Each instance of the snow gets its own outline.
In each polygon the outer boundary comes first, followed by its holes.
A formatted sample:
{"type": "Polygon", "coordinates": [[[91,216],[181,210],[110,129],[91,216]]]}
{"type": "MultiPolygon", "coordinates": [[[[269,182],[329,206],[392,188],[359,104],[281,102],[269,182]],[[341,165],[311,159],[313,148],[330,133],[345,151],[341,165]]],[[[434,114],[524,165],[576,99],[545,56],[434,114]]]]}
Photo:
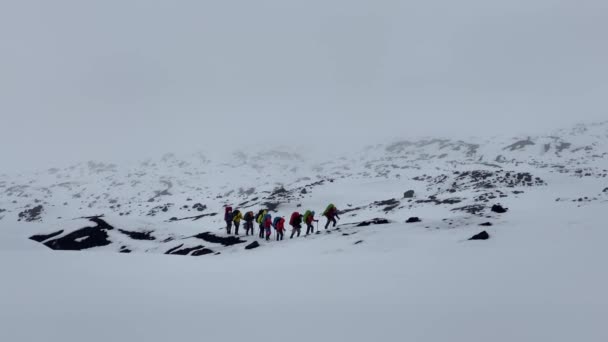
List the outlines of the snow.
{"type": "MultiPolygon", "coordinates": [[[[179,168],[179,160],[168,157],[169,165],[89,174],[89,166],[42,174],[24,191],[0,199],[0,208],[9,209],[0,223],[0,341],[165,341],[169,340],[252,341],[507,341],[608,341],[605,319],[608,315],[607,232],[604,214],[608,196],[600,192],[606,188],[606,135],[600,135],[607,126],[562,131],[559,136],[582,146],[593,146],[593,151],[556,154],[539,153],[540,143],[522,151],[505,152],[507,162],[498,162],[505,172],[529,172],[546,182],[541,185],[496,188],[507,195],[491,200],[510,209],[505,215],[485,212],[479,216],[452,209],[480,202],[474,198],[486,192],[470,182],[449,193],[457,172],[497,169],[479,164],[477,156],[466,159],[459,150],[451,151],[446,160],[426,157],[447,152],[437,146],[408,150],[415,154],[391,156],[373,148],[355,157],[323,165],[323,171],[312,173],[302,164],[297,172],[286,171],[282,160],[261,170],[204,160],[198,167],[179,168]],[[261,197],[250,210],[257,210],[279,183],[294,194],[304,186],[322,180],[323,184],[308,188],[310,193],[280,202],[279,214],[286,217],[294,210],[315,209],[319,214],[328,202],[336,203],[340,209],[363,208],[341,216],[340,229],[291,240],[260,242],[262,247],[245,252],[244,246],[256,238],[245,238],[245,243],[226,247],[191,237],[205,231],[223,236],[221,215],[194,221],[169,222],[169,218],[221,212],[222,203],[239,203],[261,197]],[[94,224],[80,217],[105,213],[104,219],[115,227],[132,231],[151,231],[156,241],[134,241],[116,229],[107,231],[111,244],[79,252],[53,251],[27,237],[64,230],[58,237],[94,224]],[[16,222],[17,210],[43,192],[45,209],[41,222],[16,222]],[[184,248],[202,245],[222,254],[197,257],[161,255],[182,243],[184,248]],[[106,193],[124,207],[131,203],[133,215],[123,217],[95,197],[106,193]],[[173,187],[164,199],[147,204],[161,182],[169,179],[173,187]],[[459,197],[464,202],[452,205],[415,202],[433,195],[441,199],[459,197]],[[389,218],[390,224],[360,227],[350,224],[376,217],[389,218]],[[388,212],[369,203],[396,198],[401,206],[388,212]],[[421,175],[449,177],[442,184],[412,179],[421,175]],[[178,207],[200,202],[210,207],[203,212],[182,210],[178,207]],[[149,208],[173,202],[168,210],[148,217],[149,208]],[[467,241],[473,235],[485,230],[492,236],[487,241],[467,241]],[[255,195],[239,194],[235,189],[256,186],[255,195]],[[69,192],[55,183],[77,179],[69,192]],[[412,202],[401,198],[409,188],[417,192],[412,202]],[[410,216],[419,216],[423,222],[411,224],[402,223],[410,216]],[[592,176],[578,176],[575,169],[590,169],[592,176]],[[117,254],[123,245],[135,253],[117,254]],[[493,222],[492,227],[479,227],[480,222],[493,222]],[[73,192],[83,193],[84,199],[74,199],[73,192]],[[567,172],[561,172],[551,164],[563,165],[567,172]],[[385,176],[385,169],[398,170],[385,176]],[[128,178],[127,173],[142,173],[128,178]]],[[[482,145],[483,156],[495,156],[518,139],[482,145]]],[[[31,175],[0,179],[0,191],[25,182],[31,175]]],[[[552,138],[534,137],[537,142],[552,138]]]]}

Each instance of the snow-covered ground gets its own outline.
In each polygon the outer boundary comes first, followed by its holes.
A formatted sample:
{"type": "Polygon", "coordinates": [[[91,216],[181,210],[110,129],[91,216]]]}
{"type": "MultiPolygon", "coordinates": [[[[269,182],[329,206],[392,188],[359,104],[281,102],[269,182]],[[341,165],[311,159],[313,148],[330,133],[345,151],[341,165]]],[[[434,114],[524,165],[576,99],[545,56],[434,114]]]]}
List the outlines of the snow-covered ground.
{"type": "Polygon", "coordinates": [[[60,170],[0,176],[0,275],[0,341],[134,341],[198,340],[385,341],[607,341],[608,293],[606,209],[608,200],[608,124],[584,125],[545,136],[515,139],[494,138],[475,142],[432,140],[374,146],[324,163],[286,151],[235,154],[227,161],[212,161],[200,156],[185,158],[169,155],[159,160],[128,166],[88,163],[60,170]],[[255,211],[263,206],[276,208],[273,213],[288,217],[293,210],[321,210],[331,201],[344,211],[339,229],[281,242],[260,242],[260,247],[249,251],[243,248],[256,238],[244,237],[226,243],[221,214],[223,204],[255,211]],[[81,251],[52,250],[46,246],[87,246],[81,251]],[[162,256],[162,252],[190,249],[189,256],[162,256]],[[356,225],[374,218],[389,219],[389,224],[356,225]],[[490,240],[468,241],[471,236],[485,230],[490,240]],[[132,232],[146,232],[155,239],[132,239],[132,232]],[[510,210],[497,214],[489,209],[497,203],[510,210]],[[52,237],[30,240],[30,236],[53,233],[52,237]],[[404,223],[410,216],[418,216],[423,222],[404,223]],[[405,190],[415,190],[414,198],[403,198],[405,190]],[[205,249],[212,251],[198,258],[191,255],[205,249]],[[104,215],[95,222],[80,217],[104,215]]]}

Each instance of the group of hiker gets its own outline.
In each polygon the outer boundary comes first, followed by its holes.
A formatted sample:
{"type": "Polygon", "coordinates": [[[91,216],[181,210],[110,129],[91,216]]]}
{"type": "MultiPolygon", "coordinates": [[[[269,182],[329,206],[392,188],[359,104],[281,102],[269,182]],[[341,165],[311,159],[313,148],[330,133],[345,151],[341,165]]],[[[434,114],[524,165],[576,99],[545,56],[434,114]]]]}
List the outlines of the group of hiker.
{"type": "MultiPolygon", "coordinates": [[[[273,228],[276,233],[276,240],[279,241],[283,240],[286,228],[285,225],[286,221],[284,217],[280,216],[272,217],[268,209],[262,209],[256,214],[252,211],[248,211],[244,213],[237,209],[235,210],[228,205],[225,209],[224,219],[226,223],[226,228],[227,234],[231,235],[234,226],[234,234],[239,236],[239,229],[243,220],[246,235],[255,235],[254,221],[258,225],[259,229],[258,237],[263,239],[270,240],[273,228]]],[[[295,236],[299,237],[301,233],[302,225],[306,223],[306,235],[314,234],[315,230],[313,223],[320,221],[315,218],[315,211],[307,210],[303,215],[298,212],[293,212],[288,223],[292,228],[290,239],[295,236]]],[[[333,223],[334,228],[337,224],[337,218],[339,221],[338,210],[334,204],[329,204],[322,215],[327,218],[326,229],[333,223]]]]}

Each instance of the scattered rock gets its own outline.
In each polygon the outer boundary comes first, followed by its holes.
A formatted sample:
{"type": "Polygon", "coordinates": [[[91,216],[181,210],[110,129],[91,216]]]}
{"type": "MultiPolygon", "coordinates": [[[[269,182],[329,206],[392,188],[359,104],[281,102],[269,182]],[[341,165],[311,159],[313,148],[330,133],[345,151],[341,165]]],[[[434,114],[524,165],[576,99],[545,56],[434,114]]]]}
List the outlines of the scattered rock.
{"type": "Polygon", "coordinates": [[[487,226],[485,227],[489,226],[493,226],[494,225],[490,222],[487,222],[479,224],[479,226],[487,226]]]}
{"type": "Polygon", "coordinates": [[[120,253],[126,253],[124,254],[132,253],[132,251],[125,246],[122,246],[119,252],[120,253]]]}
{"type": "Polygon", "coordinates": [[[202,203],[197,203],[193,205],[192,208],[193,209],[198,211],[201,212],[207,209],[207,206],[205,205],[200,204],[202,203]]]}
{"type": "Polygon", "coordinates": [[[363,240],[358,240],[360,241],[357,241],[353,244],[355,245],[360,244],[364,242],[363,240]]]}
{"type": "Polygon", "coordinates": [[[151,235],[153,231],[149,231],[137,232],[118,229],[119,231],[120,232],[128,236],[132,239],[137,240],[155,240],[155,237],[151,235]]]}
{"type": "Polygon", "coordinates": [[[35,207],[30,209],[25,210],[22,212],[18,214],[19,218],[18,221],[22,221],[23,220],[27,222],[30,222],[41,221],[41,215],[43,211],[44,210],[42,205],[39,205],[35,207]]]}
{"type": "Polygon", "coordinates": [[[358,227],[364,227],[372,225],[377,225],[386,224],[390,223],[390,221],[386,219],[380,218],[376,218],[369,221],[365,221],[361,222],[356,225],[358,227]]]}
{"type": "Polygon", "coordinates": [[[391,199],[383,201],[377,201],[373,203],[373,205],[378,206],[386,206],[383,210],[383,211],[388,212],[394,209],[399,206],[400,202],[397,200],[393,198],[394,199],[391,199]]]}
{"type": "Polygon", "coordinates": [[[260,247],[260,244],[256,241],[253,242],[245,247],[246,250],[249,250],[254,249],[260,247]]]}
{"type": "Polygon", "coordinates": [[[416,217],[411,217],[405,222],[408,223],[413,223],[422,222],[420,218],[416,217]]]}
{"type": "Polygon", "coordinates": [[[492,206],[491,211],[497,213],[506,213],[508,210],[508,208],[505,208],[500,205],[497,204],[492,206]]]}
{"type": "Polygon", "coordinates": [[[404,193],[404,197],[402,198],[406,199],[413,198],[415,194],[415,191],[413,190],[409,190],[404,193]]]}
{"type": "Polygon", "coordinates": [[[468,240],[486,240],[490,238],[490,236],[486,231],[482,231],[481,233],[475,235],[468,240]]]}
{"type": "Polygon", "coordinates": [[[238,244],[244,243],[247,241],[241,239],[237,237],[231,236],[224,237],[215,235],[209,232],[204,232],[193,237],[198,238],[210,243],[221,244],[224,246],[232,246],[238,244]]]}
{"type": "Polygon", "coordinates": [[[301,194],[307,194],[308,193],[306,189],[307,188],[303,188],[301,191],[301,194]]]}
{"type": "Polygon", "coordinates": [[[486,206],[482,204],[477,204],[473,205],[470,205],[462,207],[460,207],[452,209],[452,211],[462,211],[475,215],[479,214],[485,210],[486,206]]]}
{"type": "Polygon", "coordinates": [[[200,256],[212,254],[215,252],[211,250],[206,248],[202,248],[202,249],[197,250],[193,252],[192,252],[191,256],[200,256]]]}
{"type": "Polygon", "coordinates": [[[608,187],[603,190],[604,193],[608,193],[608,187]]]}

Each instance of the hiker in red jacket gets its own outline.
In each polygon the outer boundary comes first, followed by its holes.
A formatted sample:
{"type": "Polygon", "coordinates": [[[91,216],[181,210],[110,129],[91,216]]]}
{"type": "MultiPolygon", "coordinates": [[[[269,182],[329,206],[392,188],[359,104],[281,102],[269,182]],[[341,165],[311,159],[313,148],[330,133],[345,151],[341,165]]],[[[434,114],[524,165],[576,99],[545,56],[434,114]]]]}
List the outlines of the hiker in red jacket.
{"type": "Polygon", "coordinates": [[[297,237],[299,237],[301,232],[301,227],[303,220],[303,215],[302,215],[298,212],[294,212],[291,216],[290,221],[289,223],[292,228],[292,232],[290,238],[291,239],[293,238],[296,233],[297,233],[297,237]]]}
{"type": "Polygon", "coordinates": [[[284,223],[285,225],[285,219],[282,217],[276,217],[274,223],[273,221],[273,225],[276,231],[277,237],[277,241],[279,241],[283,240],[285,228],[284,223]]]}
{"type": "Polygon", "coordinates": [[[263,219],[263,226],[265,230],[266,236],[266,240],[268,241],[270,240],[272,225],[272,217],[270,214],[266,214],[264,218],[263,219]]]}

